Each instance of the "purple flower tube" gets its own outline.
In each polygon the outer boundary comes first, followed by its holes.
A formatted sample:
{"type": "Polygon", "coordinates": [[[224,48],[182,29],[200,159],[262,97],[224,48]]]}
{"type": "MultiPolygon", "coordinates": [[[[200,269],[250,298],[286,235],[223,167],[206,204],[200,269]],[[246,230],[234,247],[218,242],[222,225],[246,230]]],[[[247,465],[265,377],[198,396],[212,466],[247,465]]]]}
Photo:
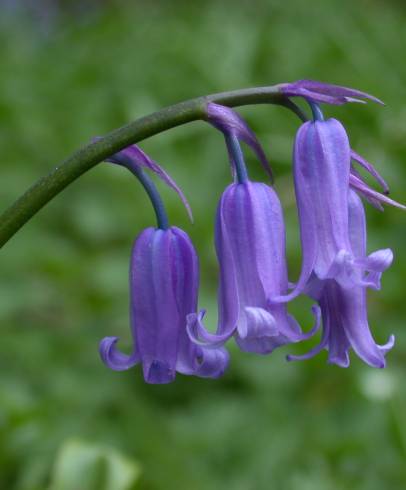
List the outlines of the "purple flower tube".
{"type": "Polygon", "coordinates": [[[192,243],[186,233],[175,227],[171,227],[166,230],[148,228],[141,233],[136,240],[132,251],[130,267],[130,307],[131,329],[133,340],[133,352],[129,355],[122,354],[116,347],[118,337],[107,337],[100,343],[100,355],[105,364],[113,370],[126,370],[138,363],[142,364],[145,381],[149,383],[167,383],[174,380],[176,372],[185,374],[216,378],[222,375],[228,364],[229,357],[225,348],[206,349],[191,342],[186,332],[186,316],[197,309],[197,300],[199,277],[198,259],[192,243]]]}
{"type": "Polygon", "coordinates": [[[204,311],[199,314],[190,314],[187,319],[188,327],[192,339],[204,346],[219,347],[233,335],[241,350],[263,354],[271,353],[278,346],[308,338],[318,327],[318,311],[316,307],[313,311],[317,318],[316,327],[308,334],[303,334],[296,320],[288,313],[285,304],[269,304],[268,297],[286,293],[288,286],[287,271],[285,257],[285,231],[281,206],[275,191],[266,184],[247,181],[241,184],[232,184],[227,187],[220,200],[217,211],[215,238],[216,250],[220,268],[220,282],[218,294],[219,312],[218,328],[216,334],[209,333],[202,323],[204,311]]]}
{"type": "Polygon", "coordinates": [[[348,220],[348,197],[350,186],[356,178],[350,174],[351,164],[351,151],[347,135],[341,123],[333,118],[326,121],[318,120],[304,123],[299,129],[294,146],[294,177],[302,246],[302,271],[296,287],[289,295],[271,298],[274,302],[291,300],[302,292],[312,273],[320,280],[334,279],[343,287],[351,288],[357,285],[366,285],[377,290],[379,286],[373,273],[379,273],[386,269],[393,259],[391,249],[384,249],[373,253],[367,257],[354,254],[350,240],[348,220]]]}

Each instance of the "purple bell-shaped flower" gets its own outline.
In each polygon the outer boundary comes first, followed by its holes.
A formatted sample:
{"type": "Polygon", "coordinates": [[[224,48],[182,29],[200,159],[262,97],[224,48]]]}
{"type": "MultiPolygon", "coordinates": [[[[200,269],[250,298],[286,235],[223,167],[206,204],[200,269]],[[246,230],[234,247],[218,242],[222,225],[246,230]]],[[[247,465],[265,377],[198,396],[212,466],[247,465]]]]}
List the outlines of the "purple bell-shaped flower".
{"type": "Polygon", "coordinates": [[[128,167],[141,181],[150,196],[156,212],[158,221],[158,228],[146,228],[136,239],[132,250],[130,266],[130,315],[133,346],[131,354],[123,354],[116,347],[118,337],[105,337],[100,344],[100,354],[104,363],[113,370],[126,370],[138,363],[142,364],[145,381],[149,383],[167,383],[173,381],[177,372],[184,374],[216,378],[222,375],[229,362],[229,356],[225,348],[209,349],[192,343],[186,331],[186,316],[197,311],[197,305],[199,278],[199,268],[197,255],[190,239],[185,232],[175,227],[169,227],[162,202],[153,184],[141,170],[140,166],[146,166],[152,169],[180,193],[180,191],[167,174],[138,148],[133,146],[111,157],[108,161],[128,167]]]}
{"type": "MultiPolygon", "coordinates": [[[[237,181],[226,188],[220,200],[217,210],[215,233],[216,251],[220,269],[220,282],[218,294],[219,314],[217,332],[214,334],[207,331],[202,323],[204,311],[198,314],[191,313],[188,317],[188,328],[192,339],[204,346],[219,347],[233,335],[241,350],[263,354],[269,353],[278,346],[307,338],[311,334],[303,334],[296,320],[288,313],[285,304],[271,304],[268,298],[287,293],[288,281],[285,254],[285,230],[281,205],[276,193],[271,187],[265,184],[249,181],[238,140],[253,142],[252,146],[257,150],[259,144],[251,131],[245,123],[236,124],[235,120],[240,118],[231,109],[214,107],[211,103],[209,115],[216,111],[217,118],[222,118],[220,125],[216,119],[216,126],[224,132],[233,171],[237,181]],[[236,132],[235,127],[243,129],[236,132]]],[[[318,318],[317,309],[313,310],[318,318]]]]}

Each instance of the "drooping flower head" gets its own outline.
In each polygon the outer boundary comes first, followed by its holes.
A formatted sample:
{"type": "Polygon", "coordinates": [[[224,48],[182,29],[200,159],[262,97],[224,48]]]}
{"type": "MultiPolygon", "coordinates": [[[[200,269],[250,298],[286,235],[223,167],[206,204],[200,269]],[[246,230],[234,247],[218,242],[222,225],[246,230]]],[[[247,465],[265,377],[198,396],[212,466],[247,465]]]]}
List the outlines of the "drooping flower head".
{"type": "Polygon", "coordinates": [[[285,233],[282,209],[276,192],[266,184],[249,181],[238,140],[255,141],[250,129],[244,122],[242,133],[233,134],[237,117],[231,109],[224,108],[221,112],[222,122],[216,126],[221,127],[225,135],[232,166],[235,170],[236,182],[228,186],[222,195],[217,210],[215,236],[216,251],[220,269],[220,281],[218,294],[219,314],[218,325],[216,334],[209,333],[203,325],[204,310],[198,315],[194,314],[188,315],[188,327],[192,338],[201,345],[216,347],[221,345],[233,335],[241,350],[263,354],[271,352],[275,347],[305,338],[294,318],[288,314],[284,304],[271,305],[267,299],[272,296],[287,293],[288,283],[285,255],[285,233]]]}
{"type": "Polygon", "coordinates": [[[135,241],[131,255],[130,272],[130,293],[131,303],[130,310],[131,328],[133,339],[133,352],[129,355],[124,355],[116,349],[117,337],[107,337],[100,343],[100,354],[107,366],[115,370],[126,370],[138,363],[142,364],[145,381],[149,383],[167,383],[174,380],[176,371],[185,374],[192,374],[204,377],[217,377],[222,375],[228,363],[228,354],[224,348],[209,350],[191,343],[186,331],[186,316],[197,310],[197,301],[199,277],[198,259],[192,243],[186,233],[174,226],[165,230],[153,228],[148,228],[141,233],[135,241]]]}
{"type": "MultiPolygon", "coordinates": [[[[163,204],[152,183],[139,168],[147,157],[135,146],[109,158],[113,163],[124,164],[139,177],[151,198],[157,215],[158,228],[146,228],[136,239],[132,250],[130,266],[130,316],[133,347],[131,354],[123,354],[116,347],[118,337],[107,337],[100,342],[100,355],[105,364],[113,370],[126,370],[138,363],[142,364],[145,381],[149,383],[167,383],[174,380],[176,372],[204,377],[220,377],[228,365],[229,357],[225,348],[207,349],[191,342],[186,331],[186,316],[197,311],[197,304],[199,277],[198,258],[192,243],[187,234],[177,227],[169,227],[163,204]],[[139,162],[139,155],[145,159],[139,162]]],[[[154,162],[154,167],[148,165],[180,192],[168,175],[154,162]]]]}
{"type": "Polygon", "coordinates": [[[351,150],[346,132],[340,122],[334,119],[324,120],[320,118],[303,124],[299,129],[296,137],[294,149],[294,177],[302,246],[302,272],[294,290],[283,298],[274,298],[275,301],[288,301],[302,292],[312,273],[320,280],[335,279],[341,286],[350,288],[360,284],[374,288],[378,287],[373,273],[384,271],[392,260],[392,252],[388,249],[380,250],[371,254],[367,257],[354,255],[349,235],[348,212],[348,197],[350,186],[355,188],[375,202],[388,202],[396,204],[387,197],[369,188],[361,179],[351,172],[351,158],[361,160],[351,150]]]}
{"type": "Polygon", "coordinates": [[[303,356],[289,356],[289,360],[310,358],[326,347],[329,362],[345,367],[349,365],[348,351],[351,347],[367,364],[376,367],[385,367],[385,355],[395,343],[392,335],[384,346],[377,345],[372,336],[368,324],[366,298],[366,287],[379,289],[382,272],[391,265],[393,257],[391,249],[379,250],[366,257],[366,226],[363,206],[356,192],[379,210],[383,210],[383,203],[406,209],[400,204],[388,198],[389,188],[384,179],[371,164],[351,149],[344,129],[338,121],[331,119],[326,122],[317,103],[342,104],[367,99],[382,103],[379,99],[365,93],[351,89],[317,82],[303,80],[295,83],[281,85],[281,92],[288,96],[302,96],[310,103],[314,121],[304,123],[299,130],[295,141],[294,158],[295,191],[297,200],[301,234],[303,263],[300,278],[293,291],[289,294],[275,299],[279,301],[288,301],[303,292],[318,301],[323,319],[323,334],[320,344],[303,356]],[[371,189],[357,169],[356,164],[368,172],[382,187],[384,194],[371,189]]]}
{"type": "MultiPolygon", "coordinates": [[[[351,347],[364,362],[373,367],[381,368],[385,367],[385,354],[394,346],[394,335],[391,336],[386,344],[381,346],[376,343],[371,334],[368,322],[366,292],[366,286],[358,285],[351,289],[342,287],[337,281],[329,279],[321,282],[314,273],[305,290],[306,294],[318,301],[321,311],[323,322],[323,332],[321,342],[307,354],[300,356],[288,356],[288,360],[302,360],[312,357],[325,348],[328,350],[328,362],[344,367],[349,367],[349,352],[351,347]]],[[[353,251],[358,256],[365,256],[366,250],[366,226],[364,209],[361,200],[354,191],[350,190],[348,197],[349,234],[353,251]]],[[[382,270],[376,273],[375,281],[379,283],[382,270]]],[[[361,279],[361,271],[358,269],[358,274],[361,279]]]]}

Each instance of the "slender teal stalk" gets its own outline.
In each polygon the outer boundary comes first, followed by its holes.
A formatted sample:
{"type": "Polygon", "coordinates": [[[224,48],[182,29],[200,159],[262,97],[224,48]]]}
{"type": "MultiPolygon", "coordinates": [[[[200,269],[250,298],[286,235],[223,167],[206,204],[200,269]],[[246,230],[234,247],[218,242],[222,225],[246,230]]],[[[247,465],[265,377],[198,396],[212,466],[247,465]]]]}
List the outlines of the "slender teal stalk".
{"type": "Polygon", "coordinates": [[[157,227],[161,229],[165,230],[169,228],[169,222],[167,214],[163,202],[159,193],[154,183],[150,177],[140,168],[134,166],[129,169],[138,179],[141,183],[148,195],[150,199],[155,212],[157,223],[157,227]]]}
{"type": "Polygon", "coordinates": [[[229,151],[232,155],[235,166],[237,182],[241,184],[248,180],[248,174],[244,158],[238,138],[235,135],[231,134],[225,137],[227,146],[229,151]]]}
{"type": "Polygon", "coordinates": [[[324,116],[322,111],[319,105],[316,103],[312,101],[308,101],[309,106],[310,105],[312,113],[313,119],[315,121],[324,121],[324,116]]]}
{"type": "Polygon", "coordinates": [[[141,118],[125,126],[115,130],[96,141],[90,143],[78,150],[51,171],[52,172],[38,181],[30,188],[0,216],[0,246],[2,246],[39,210],[66,187],[84,173],[113,154],[132,144],[169,129],[196,120],[206,120],[206,103],[213,102],[231,107],[243,105],[268,103],[287,107],[305,121],[305,116],[298,107],[280,92],[280,88],[277,86],[252,88],[220,93],[192,99],[163,109],[150,115],[141,118]]]}

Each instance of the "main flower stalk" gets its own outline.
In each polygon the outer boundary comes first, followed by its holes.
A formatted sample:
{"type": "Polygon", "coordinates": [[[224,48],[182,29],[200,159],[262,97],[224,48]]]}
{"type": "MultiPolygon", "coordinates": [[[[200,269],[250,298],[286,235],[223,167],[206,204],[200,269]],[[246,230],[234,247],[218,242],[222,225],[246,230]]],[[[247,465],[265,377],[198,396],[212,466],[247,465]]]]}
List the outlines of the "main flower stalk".
{"type": "Polygon", "coordinates": [[[138,119],[109,133],[105,136],[80,148],[69,157],[53,168],[49,174],[39,180],[8,208],[0,217],[0,248],[27,222],[45,205],[83,174],[105,159],[132,144],[174,127],[198,120],[205,120],[207,116],[207,104],[211,102],[231,107],[254,104],[271,104],[280,105],[288,108],[305,121],[306,117],[297,105],[290,101],[288,97],[283,94],[280,86],[259,87],[225,92],[200,97],[179,103],[138,119]]]}

